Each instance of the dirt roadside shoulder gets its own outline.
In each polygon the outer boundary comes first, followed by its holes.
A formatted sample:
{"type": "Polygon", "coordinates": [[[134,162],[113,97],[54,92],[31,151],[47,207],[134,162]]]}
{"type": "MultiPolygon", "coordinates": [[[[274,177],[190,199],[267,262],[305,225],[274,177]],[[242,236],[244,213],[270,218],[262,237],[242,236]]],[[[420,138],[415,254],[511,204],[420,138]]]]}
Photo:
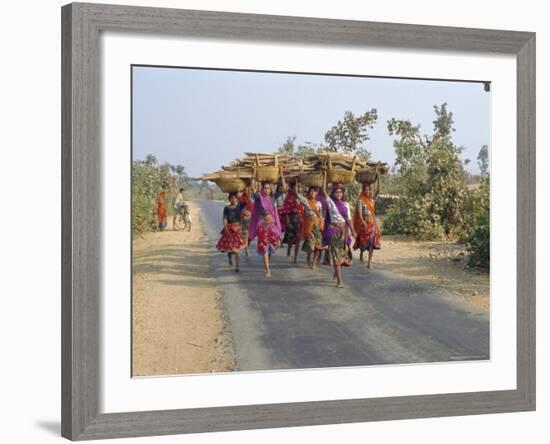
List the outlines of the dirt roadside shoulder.
{"type": "Polygon", "coordinates": [[[418,241],[402,236],[389,236],[382,236],[382,250],[374,252],[373,268],[389,271],[405,278],[426,282],[445,291],[450,295],[462,301],[484,310],[489,310],[490,304],[490,273],[466,268],[464,247],[454,243],[434,241],[418,241]]]}
{"type": "Polygon", "coordinates": [[[132,332],[133,376],[173,375],[177,374],[221,372],[233,369],[234,365],[231,347],[224,334],[224,325],[214,279],[207,274],[212,253],[209,249],[209,243],[202,228],[200,207],[189,201],[193,222],[191,232],[173,231],[170,217],[167,229],[162,232],[147,233],[133,241],[133,313],[132,332]]]}

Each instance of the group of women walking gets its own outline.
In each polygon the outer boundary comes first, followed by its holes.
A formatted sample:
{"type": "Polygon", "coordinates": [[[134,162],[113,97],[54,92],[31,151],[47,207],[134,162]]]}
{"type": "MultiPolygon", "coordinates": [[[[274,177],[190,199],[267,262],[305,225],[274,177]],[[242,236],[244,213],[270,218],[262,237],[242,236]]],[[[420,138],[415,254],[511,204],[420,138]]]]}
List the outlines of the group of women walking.
{"type": "Polygon", "coordinates": [[[360,251],[360,261],[364,263],[364,253],[368,252],[367,267],[371,266],[373,251],[380,248],[380,232],[375,211],[375,199],[378,194],[380,186],[378,176],[376,193],[372,189],[372,184],[363,183],[362,190],[353,212],[345,196],[345,188],[343,184],[333,183],[329,195],[325,173],[322,187],[308,187],[302,195],[299,182],[294,181],[287,185],[281,168],[280,177],[280,184],[275,192],[271,182],[262,182],[258,190],[256,182],[252,180],[249,188],[244,193],[229,193],[229,204],[223,210],[223,227],[217,246],[218,250],[227,254],[230,265],[238,272],[240,252],[244,251],[247,256],[250,243],[256,239],[257,252],[263,259],[265,278],[271,278],[270,260],[273,253],[283,244],[287,244],[287,256],[296,264],[301,244],[301,250],[306,253],[307,264],[314,271],[319,261],[334,267],[333,278],[339,288],[343,287],[342,268],[352,264],[352,249],[360,251]]]}

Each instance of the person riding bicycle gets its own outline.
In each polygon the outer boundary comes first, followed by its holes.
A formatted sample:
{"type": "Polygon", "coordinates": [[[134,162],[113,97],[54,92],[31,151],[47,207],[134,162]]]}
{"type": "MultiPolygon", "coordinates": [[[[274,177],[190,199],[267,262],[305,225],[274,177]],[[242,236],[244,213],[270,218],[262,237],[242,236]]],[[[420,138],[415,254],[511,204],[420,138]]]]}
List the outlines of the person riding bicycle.
{"type": "Polygon", "coordinates": [[[176,230],[176,218],[179,214],[183,214],[184,212],[188,210],[188,208],[187,204],[184,200],[184,195],[183,197],[184,189],[185,188],[181,188],[180,187],[178,195],[174,197],[173,202],[173,230],[176,230]]]}

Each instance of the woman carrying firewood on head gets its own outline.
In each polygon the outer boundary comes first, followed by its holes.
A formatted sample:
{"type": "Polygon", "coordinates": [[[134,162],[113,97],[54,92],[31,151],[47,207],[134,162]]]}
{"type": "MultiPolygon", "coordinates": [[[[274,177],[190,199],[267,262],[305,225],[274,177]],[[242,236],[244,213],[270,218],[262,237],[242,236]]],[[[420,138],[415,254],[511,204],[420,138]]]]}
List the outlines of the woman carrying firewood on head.
{"type": "MultiPolygon", "coordinates": [[[[273,191],[273,183],[267,181],[261,183],[261,188],[259,192],[255,192],[253,210],[250,220],[250,240],[257,238],[257,249],[258,253],[263,259],[265,278],[271,278],[270,259],[276,248],[280,246],[281,234],[281,225],[275,202],[275,197],[273,191]]],[[[286,188],[282,168],[280,168],[280,176],[283,188],[286,188]]],[[[252,184],[252,189],[255,191],[255,170],[254,168],[252,184]]]]}
{"type": "Polygon", "coordinates": [[[241,212],[245,206],[245,204],[239,201],[238,193],[229,193],[229,198],[230,204],[224,207],[223,214],[223,224],[224,226],[221,232],[221,237],[218,242],[216,247],[221,252],[227,253],[228,257],[229,265],[233,266],[232,256],[235,256],[235,271],[239,273],[239,259],[240,251],[245,248],[246,244],[241,235],[241,212]]]}
{"type": "Polygon", "coordinates": [[[344,265],[350,265],[349,258],[349,245],[351,242],[351,236],[355,236],[353,228],[349,204],[345,201],[344,192],[344,188],[342,184],[333,184],[331,195],[327,194],[326,171],[325,173],[321,193],[325,200],[328,208],[328,224],[325,224],[324,233],[324,239],[328,247],[329,256],[334,267],[334,276],[337,288],[343,288],[342,273],[341,267],[344,265]]]}
{"type": "Polygon", "coordinates": [[[328,248],[322,244],[322,235],[324,227],[325,216],[321,202],[317,198],[319,187],[313,186],[308,187],[306,198],[299,193],[297,198],[302,202],[305,213],[300,237],[303,241],[302,249],[307,255],[307,264],[312,270],[316,270],[317,261],[322,251],[328,248]]]}
{"type": "Polygon", "coordinates": [[[284,222],[284,235],[282,244],[287,244],[287,257],[291,258],[291,252],[293,246],[294,248],[293,259],[293,263],[297,264],[297,258],[300,242],[300,236],[303,227],[304,213],[304,207],[298,196],[297,185],[297,181],[292,181],[286,194],[283,203],[282,208],[279,213],[284,222]]]}
{"type": "Polygon", "coordinates": [[[378,250],[381,248],[379,224],[376,218],[375,207],[375,198],[379,195],[380,187],[380,172],[377,170],[376,180],[377,188],[375,193],[372,192],[372,184],[368,182],[362,183],[362,191],[358,199],[353,219],[355,230],[357,234],[356,240],[354,246],[354,250],[360,249],[360,262],[364,263],[363,253],[368,250],[368,255],[367,268],[371,269],[371,263],[374,250],[378,250]]]}
{"type": "Polygon", "coordinates": [[[244,249],[247,259],[249,255],[248,251],[248,247],[250,243],[250,231],[249,233],[250,220],[253,208],[254,202],[252,198],[249,185],[241,195],[239,199],[243,206],[241,213],[241,226],[242,230],[241,234],[245,245],[244,249]]]}

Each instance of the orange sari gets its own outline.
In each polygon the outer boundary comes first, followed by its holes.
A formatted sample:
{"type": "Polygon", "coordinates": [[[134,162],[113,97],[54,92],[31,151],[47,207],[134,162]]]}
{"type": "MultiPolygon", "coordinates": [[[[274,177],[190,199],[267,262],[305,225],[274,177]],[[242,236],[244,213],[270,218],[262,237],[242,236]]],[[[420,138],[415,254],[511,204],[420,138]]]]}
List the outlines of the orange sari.
{"type": "Polygon", "coordinates": [[[307,202],[308,206],[314,214],[313,218],[309,211],[302,225],[302,229],[300,235],[301,240],[303,240],[302,250],[309,254],[325,249],[322,245],[322,231],[324,224],[324,220],[318,206],[319,202],[315,199],[308,199],[307,202]]]}
{"type": "Polygon", "coordinates": [[[353,221],[354,229],[357,234],[354,249],[360,249],[361,251],[370,250],[370,248],[377,249],[381,248],[379,225],[375,215],[375,201],[366,195],[366,194],[362,193],[359,197],[360,202],[370,210],[370,216],[365,219],[365,225],[362,224],[360,212],[357,207],[357,206],[353,216],[353,221]]]}
{"type": "Polygon", "coordinates": [[[302,227],[302,231],[301,236],[302,240],[304,239],[312,233],[316,222],[319,226],[319,229],[322,233],[324,221],[317,207],[318,200],[314,199],[308,199],[308,203],[309,207],[318,219],[314,218],[305,217],[302,227]]]}
{"type": "Polygon", "coordinates": [[[165,228],[167,224],[167,215],[165,203],[165,193],[161,191],[158,195],[157,198],[157,216],[159,224],[159,227],[161,230],[165,228]]]}

